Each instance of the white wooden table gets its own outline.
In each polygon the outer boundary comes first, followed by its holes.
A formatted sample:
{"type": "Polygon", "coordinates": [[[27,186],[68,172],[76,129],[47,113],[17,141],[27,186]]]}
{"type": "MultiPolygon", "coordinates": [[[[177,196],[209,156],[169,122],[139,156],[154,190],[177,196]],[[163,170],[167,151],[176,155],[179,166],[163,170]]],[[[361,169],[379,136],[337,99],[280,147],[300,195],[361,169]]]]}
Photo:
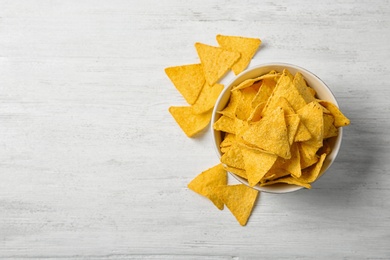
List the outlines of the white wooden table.
{"type": "MultiPolygon", "coordinates": [[[[1,1],[0,6],[0,259],[52,258],[75,259],[127,259],[131,258],[164,259],[269,259],[390,259],[390,136],[390,5],[388,1],[287,1],[181,1],[177,0],[109,1],[1,1]],[[218,163],[209,131],[195,139],[186,138],[167,111],[170,105],[186,105],[184,100],[169,81],[164,72],[164,67],[199,62],[194,47],[195,41],[216,45],[215,37],[217,33],[261,38],[264,44],[249,66],[275,61],[291,63],[302,66],[318,75],[329,85],[352,124],[345,129],[342,149],[330,171],[314,184],[312,190],[303,190],[285,195],[261,194],[247,226],[241,227],[227,209],[219,211],[205,199],[187,189],[186,184],[200,172],[218,163]]],[[[221,82],[227,84],[233,77],[231,72],[221,82]]]]}

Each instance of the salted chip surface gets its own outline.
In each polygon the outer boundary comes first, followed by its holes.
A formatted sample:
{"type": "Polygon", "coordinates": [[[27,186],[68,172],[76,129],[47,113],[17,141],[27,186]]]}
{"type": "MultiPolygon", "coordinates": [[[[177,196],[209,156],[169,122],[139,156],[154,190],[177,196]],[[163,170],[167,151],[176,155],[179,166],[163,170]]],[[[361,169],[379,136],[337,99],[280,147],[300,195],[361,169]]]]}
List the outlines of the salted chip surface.
{"type": "Polygon", "coordinates": [[[201,43],[196,43],[195,46],[202,65],[205,78],[209,85],[214,85],[228,70],[232,68],[233,64],[240,58],[240,52],[229,51],[223,48],[217,47],[212,46],[201,43]]]}
{"type": "Polygon", "coordinates": [[[214,107],[215,103],[224,87],[222,84],[217,83],[212,86],[211,86],[207,83],[206,82],[200,93],[198,98],[193,106],[192,105],[194,113],[199,114],[206,112],[210,110],[214,107]]]}
{"type": "Polygon", "coordinates": [[[190,105],[194,104],[198,97],[202,89],[205,82],[205,78],[201,64],[189,64],[187,65],[169,67],[165,69],[165,72],[171,81],[184,98],[190,105]]]}
{"type": "Polygon", "coordinates": [[[302,122],[306,127],[309,131],[312,137],[310,140],[306,141],[306,143],[318,148],[322,146],[323,138],[324,123],[323,118],[323,112],[321,107],[317,101],[312,101],[296,112],[300,117],[302,122]]]}
{"type": "Polygon", "coordinates": [[[192,107],[184,106],[170,106],[169,111],[177,123],[188,137],[192,137],[204,130],[211,120],[212,110],[201,114],[194,114],[192,107]]]}
{"type": "Polygon", "coordinates": [[[320,100],[319,103],[328,110],[330,111],[330,112],[334,117],[334,126],[337,127],[341,127],[346,126],[350,124],[350,120],[342,113],[336,105],[328,101],[322,100],[320,100]]]}
{"type": "Polygon", "coordinates": [[[233,143],[230,147],[228,151],[221,156],[221,162],[231,167],[242,169],[245,169],[245,165],[241,149],[237,144],[238,143],[233,143]]]}
{"type": "Polygon", "coordinates": [[[323,154],[322,154],[318,160],[314,165],[303,170],[302,169],[302,174],[299,178],[300,181],[308,183],[312,183],[313,182],[319,177],[322,166],[327,155],[325,153],[323,154]]]}
{"type": "Polygon", "coordinates": [[[283,158],[288,159],[291,157],[290,147],[289,142],[287,129],[284,114],[283,108],[278,107],[268,115],[263,117],[261,120],[249,125],[248,129],[243,133],[241,137],[243,141],[253,145],[262,149],[270,153],[275,154],[283,158]]]}
{"type": "Polygon", "coordinates": [[[241,55],[240,59],[231,67],[236,76],[245,69],[249,65],[250,61],[253,57],[261,44],[261,40],[257,38],[252,38],[236,36],[216,35],[216,39],[218,43],[222,48],[232,51],[239,52],[241,55]]]}
{"type": "Polygon", "coordinates": [[[277,159],[277,155],[262,152],[251,149],[245,148],[241,148],[242,155],[243,157],[245,170],[248,177],[247,177],[249,185],[253,187],[260,182],[260,181],[264,176],[270,169],[277,159]]]}
{"type": "Polygon", "coordinates": [[[188,184],[188,188],[199,194],[204,196],[211,200],[216,207],[221,210],[224,208],[224,204],[222,200],[220,200],[218,196],[215,192],[215,187],[227,184],[227,175],[226,171],[221,164],[219,164],[203,172],[197,176],[188,184]]]}
{"type": "Polygon", "coordinates": [[[227,185],[216,187],[215,189],[218,196],[228,208],[235,217],[240,224],[240,225],[245,226],[250,216],[254,206],[257,197],[259,192],[258,191],[243,184],[239,184],[235,185],[227,185]]]}

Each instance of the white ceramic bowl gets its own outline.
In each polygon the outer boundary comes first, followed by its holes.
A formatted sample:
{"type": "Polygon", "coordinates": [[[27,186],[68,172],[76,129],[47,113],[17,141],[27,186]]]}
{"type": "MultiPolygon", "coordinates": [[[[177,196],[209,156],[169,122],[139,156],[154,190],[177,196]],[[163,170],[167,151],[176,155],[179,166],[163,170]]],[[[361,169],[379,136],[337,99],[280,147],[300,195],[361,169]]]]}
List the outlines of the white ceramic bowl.
{"type": "MultiPolygon", "coordinates": [[[[297,72],[301,73],[309,86],[315,90],[319,99],[329,101],[338,106],[338,104],[334,96],[331,91],[324,82],[320,80],[317,76],[305,69],[295,65],[283,63],[270,63],[266,64],[260,65],[251,68],[241,73],[227,85],[220,95],[216,103],[212,114],[211,125],[215,149],[220,158],[222,154],[220,150],[221,136],[221,132],[213,129],[213,125],[219,118],[221,115],[216,111],[221,111],[227,104],[229,100],[232,87],[236,86],[245,80],[248,79],[257,77],[267,73],[272,70],[279,72],[283,72],[283,69],[288,69],[293,75],[297,72]]],[[[339,128],[339,134],[331,144],[332,152],[326,157],[320,173],[321,176],[329,168],[335,159],[341,146],[342,136],[342,128],[339,128]]],[[[286,193],[302,189],[301,186],[279,183],[277,184],[262,187],[258,185],[254,186],[255,189],[266,192],[275,193],[286,193]]],[[[230,172],[230,174],[243,184],[249,185],[247,180],[235,174],[230,172]]]]}

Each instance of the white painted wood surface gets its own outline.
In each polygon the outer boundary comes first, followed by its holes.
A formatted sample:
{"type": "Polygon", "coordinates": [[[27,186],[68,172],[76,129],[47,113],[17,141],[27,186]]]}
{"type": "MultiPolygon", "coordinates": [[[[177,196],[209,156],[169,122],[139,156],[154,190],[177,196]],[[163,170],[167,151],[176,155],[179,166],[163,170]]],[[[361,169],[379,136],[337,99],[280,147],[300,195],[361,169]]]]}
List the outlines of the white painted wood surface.
{"type": "MultiPolygon", "coordinates": [[[[182,1],[178,0],[108,1],[8,1],[0,0],[0,259],[32,258],[107,259],[150,258],[155,259],[250,259],[254,258],[301,259],[390,259],[390,243],[390,120],[390,1],[244,1],[182,1]],[[293,63],[313,71],[329,85],[352,124],[345,129],[342,149],[331,170],[309,189],[283,195],[261,194],[247,226],[241,227],[227,209],[219,211],[205,199],[187,189],[186,184],[200,172],[218,163],[209,131],[195,139],[187,139],[166,110],[172,105],[185,105],[184,100],[172,85],[164,73],[164,67],[198,62],[194,42],[216,44],[215,37],[218,33],[262,38],[263,44],[250,66],[273,61],[293,63]]],[[[221,82],[226,83],[234,77],[231,72],[221,82]]]]}

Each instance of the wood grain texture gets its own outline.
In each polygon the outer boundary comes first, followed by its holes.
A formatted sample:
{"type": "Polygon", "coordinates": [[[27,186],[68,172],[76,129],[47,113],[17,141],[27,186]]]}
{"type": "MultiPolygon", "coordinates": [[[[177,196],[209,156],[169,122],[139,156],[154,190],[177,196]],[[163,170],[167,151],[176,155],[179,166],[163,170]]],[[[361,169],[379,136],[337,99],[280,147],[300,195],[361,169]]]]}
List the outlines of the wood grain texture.
{"type": "MultiPolygon", "coordinates": [[[[0,259],[34,258],[43,259],[243,259],[263,258],[290,259],[390,259],[390,139],[389,135],[390,123],[390,1],[293,1],[184,1],[180,0],[110,1],[8,1],[0,0],[0,259]],[[306,68],[315,73],[329,85],[352,124],[345,129],[343,143],[339,156],[329,172],[313,185],[313,189],[283,195],[261,194],[247,226],[242,228],[227,210],[219,211],[208,201],[187,189],[186,184],[200,172],[218,163],[209,130],[195,139],[186,138],[167,111],[170,105],[186,105],[184,100],[163,73],[165,67],[198,62],[194,42],[216,45],[215,37],[218,33],[262,38],[263,44],[249,66],[275,61],[292,63],[306,68]]],[[[221,81],[225,84],[234,77],[231,72],[221,81]]]]}

